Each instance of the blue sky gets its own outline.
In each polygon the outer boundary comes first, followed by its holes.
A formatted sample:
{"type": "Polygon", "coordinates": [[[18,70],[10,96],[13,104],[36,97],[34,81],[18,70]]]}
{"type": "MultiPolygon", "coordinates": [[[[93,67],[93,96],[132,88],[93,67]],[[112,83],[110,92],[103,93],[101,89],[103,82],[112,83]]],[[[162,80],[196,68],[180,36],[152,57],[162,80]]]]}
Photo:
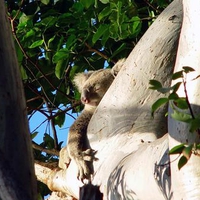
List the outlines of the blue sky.
{"type": "MultiPolygon", "coordinates": [[[[48,121],[47,121],[44,123],[36,130],[35,129],[46,119],[45,116],[40,113],[41,112],[36,112],[31,118],[29,121],[29,126],[31,134],[34,130],[38,132],[37,136],[34,139],[35,142],[39,144],[44,141],[43,140],[44,133],[49,133],[50,131],[50,135],[53,136],[52,133],[51,128],[51,124],[49,127],[48,125],[48,121]]],[[[74,119],[68,115],[66,115],[65,123],[64,123],[63,127],[59,128],[61,127],[56,126],[56,129],[58,138],[58,142],[64,141],[62,146],[64,146],[66,145],[68,130],[69,132],[69,128],[74,121],[74,119]]],[[[78,116],[76,115],[78,114],[73,114],[74,117],[78,116]]]]}

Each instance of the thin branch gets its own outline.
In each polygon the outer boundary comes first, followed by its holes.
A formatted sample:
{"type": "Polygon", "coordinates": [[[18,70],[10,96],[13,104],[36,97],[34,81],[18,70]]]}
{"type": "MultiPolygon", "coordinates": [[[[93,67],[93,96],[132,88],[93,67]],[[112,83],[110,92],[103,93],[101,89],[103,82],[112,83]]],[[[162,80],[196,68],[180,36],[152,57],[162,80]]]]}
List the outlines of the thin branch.
{"type": "MultiPolygon", "coordinates": [[[[106,60],[111,60],[111,63],[112,61],[115,65],[116,62],[115,61],[110,59],[109,57],[98,50],[91,47],[88,43],[84,42],[85,45],[88,49],[88,51],[93,52],[94,52],[100,56],[101,57],[105,59],[106,60]]],[[[78,41],[83,42],[83,40],[82,39],[78,39],[78,41]]]]}
{"type": "Polygon", "coordinates": [[[52,110],[49,106],[48,102],[45,100],[45,103],[49,113],[49,121],[50,121],[53,134],[54,142],[54,148],[58,150],[58,141],[57,132],[55,127],[54,118],[56,117],[52,118],[53,114],[52,115],[52,110]]]}
{"type": "Polygon", "coordinates": [[[186,102],[188,106],[190,113],[193,119],[195,119],[195,118],[191,105],[189,101],[189,99],[186,87],[186,81],[184,80],[183,79],[184,91],[186,98],[186,102]]]}
{"type": "Polygon", "coordinates": [[[58,162],[43,162],[36,160],[35,159],[35,163],[37,163],[37,164],[48,168],[53,170],[57,168],[58,168],[58,162]]]}
{"type": "Polygon", "coordinates": [[[143,0],[146,4],[154,10],[159,13],[163,12],[162,11],[153,6],[148,0],[143,0]]]}
{"type": "MultiPolygon", "coordinates": [[[[186,79],[185,81],[183,77],[183,80],[184,91],[186,98],[186,102],[188,106],[190,113],[192,117],[192,119],[195,119],[195,116],[190,103],[189,100],[189,99],[186,86],[186,79]]],[[[198,127],[197,132],[199,136],[200,134],[200,130],[198,127]]]]}
{"type": "Polygon", "coordinates": [[[59,151],[56,149],[47,149],[42,147],[34,142],[32,142],[32,146],[33,148],[42,152],[44,152],[52,155],[59,156],[59,151]]]}
{"type": "MultiPolygon", "coordinates": [[[[73,106],[72,106],[60,111],[61,112],[58,112],[55,114],[51,116],[49,116],[49,120],[50,119],[54,118],[64,113],[68,114],[66,113],[67,112],[71,110],[76,107],[81,105],[81,101],[78,101],[74,103],[73,106]]],[[[67,115],[69,115],[72,116],[69,114],[67,115]]]]}
{"type": "Polygon", "coordinates": [[[38,125],[31,133],[33,133],[43,124],[47,121],[49,120],[47,119],[45,120],[38,125]]]}

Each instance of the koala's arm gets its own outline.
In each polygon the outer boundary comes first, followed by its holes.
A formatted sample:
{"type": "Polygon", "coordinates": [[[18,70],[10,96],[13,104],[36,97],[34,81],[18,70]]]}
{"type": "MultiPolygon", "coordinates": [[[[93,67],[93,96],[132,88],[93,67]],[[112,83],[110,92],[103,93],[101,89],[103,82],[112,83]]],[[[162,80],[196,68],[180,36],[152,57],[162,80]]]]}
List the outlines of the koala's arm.
{"type": "Polygon", "coordinates": [[[87,136],[87,129],[88,125],[93,113],[90,112],[86,110],[84,110],[81,114],[72,125],[70,128],[68,138],[68,143],[67,147],[68,153],[70,158],[76,162],[78,170],[78,173],[77,178],[82,181],[84,180],[82,179],[86,179],[90,180],[91,176],[94,172],[93,165],[93,160],[96,160],[95,156],[96,152],[97,151],[92,150],[89,144],[87,136]]]}

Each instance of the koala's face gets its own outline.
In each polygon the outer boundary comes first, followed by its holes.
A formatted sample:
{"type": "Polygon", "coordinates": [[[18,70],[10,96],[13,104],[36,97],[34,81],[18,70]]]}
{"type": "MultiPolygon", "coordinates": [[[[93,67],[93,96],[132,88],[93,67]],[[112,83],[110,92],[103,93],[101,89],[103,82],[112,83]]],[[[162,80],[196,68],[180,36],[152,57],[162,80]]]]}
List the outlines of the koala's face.
{"type": "Polygon", "coordinates": [[[112,82],[113,82],[114,78],[110,71],[111,70],[99,70],[94,72],[93,72],[83,85],[81,92],[81,100],[83,104],[87,104],[93,106],[97,106],[108,89],[112,82]]]}

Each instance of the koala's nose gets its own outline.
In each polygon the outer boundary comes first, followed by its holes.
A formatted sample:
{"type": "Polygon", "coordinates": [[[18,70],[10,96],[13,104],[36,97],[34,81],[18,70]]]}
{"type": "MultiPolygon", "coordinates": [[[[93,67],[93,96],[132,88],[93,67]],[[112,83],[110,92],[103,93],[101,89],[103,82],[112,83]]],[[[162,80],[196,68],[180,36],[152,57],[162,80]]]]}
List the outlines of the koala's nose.
{"type": "Polygon", "coordinates": [[[90,92],[88,88],[87,89],[83,89],[81,97],[81,100],[83,104],[87,104],[91,101],[89,100],[90,98],[90,92]]]}
{"type": "Polygon", "coordinates": [[[82,103],[84,104],[88,104],[89,103],[89,99],[87,99],[87,98],[82,96],[81,99],[82,103]]]}

